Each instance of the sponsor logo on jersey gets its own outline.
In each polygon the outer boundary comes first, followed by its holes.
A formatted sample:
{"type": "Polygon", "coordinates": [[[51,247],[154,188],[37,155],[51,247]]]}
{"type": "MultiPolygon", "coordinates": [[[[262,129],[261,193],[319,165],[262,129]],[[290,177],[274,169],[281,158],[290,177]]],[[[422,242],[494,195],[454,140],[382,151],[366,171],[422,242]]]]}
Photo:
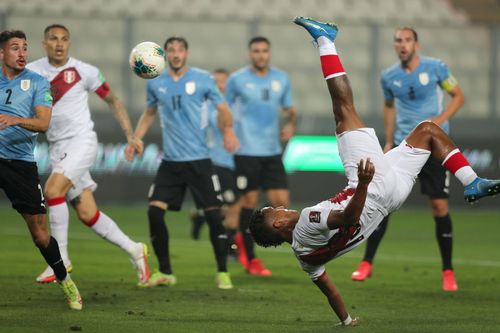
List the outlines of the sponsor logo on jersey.
{"type": "Polygon", "coordinates": [[[73,70],[67,70],[63,72],[64,74],[64,82],[67,82],[65,83],[70,84],[74,82],[76,78],[76,72],[73,70]]]}
{"type": "Polygon", "coordinates": [[[20,86],[21,90],[25,91],[29,90],[30,86],[30,82],[32,82],[28,79],[24,79],[26,80],[21,80],[20,82],[20,86]]]}
{"type": "Polygon", "coordinates": [[[276,92],[282,91],[281,90],[281,82],[277,80],[272,80],[271,85],[272,90],[276,92]]]}
{"type": "Polygon", "coordinates": [[[185,84],[185,92],[189,95],[191,95],[195,93],[196,89],[196,83],[194,81],[190,81],[185,84]]]}
{"type": "Polygon", "coordinates": [[[321,219],[321,212],[317,211],[310,211],[309,214],[309,222],[314,223],[320,223],[321,219]]]}
{"type": "Polygon", "coordinates": [[[159,87],[158,90],[160,92],[163,94],[166,94],[167,90],[167,88],[163,87],[159,87]]]}
{"type": "Polygon", "coordinates": [[[238,189],[243,190],[247,188],[248,182],[247,177],[243,176],[238,176],[237,179],[237,185],[238,189]]]}
{"type": "Polygon", "coordinates": [[[397,81],[393,81],[393,84],[398,87],[400,88],[402,85],[402,84],[401,80],[395,80],[397,81]]]}
{"type": "Polygon", "coordinates": [[[429,83],[429,76],[427,72],[423,72],[419,74],[419,80],[421,84],[425,86],[426,85],[429,83]]]}
{"type": "Polygon", "coordinates": [[[51,91],[46,91],[44,95],[44,98],[45,102],[50,103],[52,104],[53,100],[52,96],[50,92],[51,91]]]}

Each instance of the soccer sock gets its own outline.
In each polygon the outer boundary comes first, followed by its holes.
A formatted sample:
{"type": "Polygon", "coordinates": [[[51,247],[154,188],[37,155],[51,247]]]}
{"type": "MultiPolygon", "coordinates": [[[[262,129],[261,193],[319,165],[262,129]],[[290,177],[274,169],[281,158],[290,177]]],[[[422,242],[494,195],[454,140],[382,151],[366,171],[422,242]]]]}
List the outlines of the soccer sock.
{"type": "Polygon", "coordinates": [[[63,281],[67,276],[67,272],[60,254],[58,243],[56,239],[51,236],[48,246],[46,248],[38,247],[41,253],[47,263],[53,270],[56,277],[58,281],[63,281]]]}
{"type": "Polygon", "coordinates": [[[455,175],[464,186],[466,186],[473,182],[477,177],[477,175],[471,167],[469,163],[462,153],[457,149],[452,150],[442,162],[443,167],[445,168],[455,175]]]}
{"type": "Polygon", "coordinates": [[[69,260],[68,251],[68,239],[69,217],[69,212],[67,203],[64,196],[60,196],[62,197],[58,197],[47,199],[47,201],[49,208],[49,220],[52,237],[56,238],[59,248],[61,257],[66,264],[69,260]]]}
{"type": "Polygon", "coordinates": [[[373,263],[374,258],[379,245],[381,242],[386,230],[389,220],[390,213],[389,215],[385,216],[376,229],[370,236],[367,241],[367,243],[364,256],[363,261],[368,261],[369,263],[373,263]]]}
{"type": "Polygon", "coordinates": [[[171,266],[169,252],[169,235],[167,227],[164,221],[165,210],[158,207],[153,206],[149,206],[148,211],[148,215],[150,231],[150,237],[153,248],[158,260],[159,264],[159,269],[161,273],[168,274],[172,274],[173,272],[171,266]]]}
{"type": "Polygon", "coordinates": [[[123,232],[113,220],[101,211],[97,210],[96,214],[94,216],[90,221],[86,221],[85,224],[90,227],[100,236],[113,244],[118,246],[124,250],[130,255],[134,255],[135,244],[137,244],[133,241],[126,235],[123,232]]]}
{"type": "Polygon", "coordinates": [[[441,255],[442,260],[443,270],[452,269],[452,245],[453,241],[452,234],[452,222],[449,214],[441,217],[433,216],[436,223],[436,229],[435,227],[436,236],[438,243],[441,255]]]}
{"type": "Polygon", "coordinates": [[[249,229],[249,223],[254,210],[246,208],[242,208],[240,214],[240,230],[241,230],[245,248],[247,256],[248,262],[255,258],[254,247],[254,242],[249,229]]]}
{"type": "Polygon", "coordinates": [[[320,57],[321,65],[324,77],[326,80],[343,75],[347,75],[343,67],[337,52],[334,42],[323,36],[320,36],[317,40],[320,57]]]}
{"type": "Polygon", "coordinates": [[[209,229],[210,239],[212,244],[216,259],[218,272],[227,272],[227,267],[226,260],[227,262],[228,241],[228,237],[222,223],[222,217],[220,209],[214,209],[205,211],[205,216],[209,229]]]}

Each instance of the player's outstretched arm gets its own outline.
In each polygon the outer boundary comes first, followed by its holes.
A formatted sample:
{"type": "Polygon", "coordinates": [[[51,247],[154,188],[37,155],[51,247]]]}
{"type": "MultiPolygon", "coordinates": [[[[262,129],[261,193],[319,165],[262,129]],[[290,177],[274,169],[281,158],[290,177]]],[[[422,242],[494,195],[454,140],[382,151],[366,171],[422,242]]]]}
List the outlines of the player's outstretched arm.
{"type": "Polygon", "coordinates": [[[218,115],[218,124],[219,128],[223,134],[224,146],[227,151],[232,152],[236,151],[239,147],[239,141],[233,129],[232,115],[227,104],[223,103],[217,105],[218,115]]]}
{"type": "Polygon", "coordinates": [[[143,149],[143,144],[141,140],[136,138],[133,133],[133,128],[130,119],[129,115],[122,101],[110,90],[107,94],[103,99],[108,104],[124,133],[127,139],[128,144],[134,147],[137,153],[141,156],[143,149]]]}
{"type": "Polygon", "coordinates": [[[352,225],[358,223],[360,217],[365,204],[369,182],[371,182],[375,173],[375,167],[368,157],[365,164],[362,159],[358,165],[358,185],[354,194],[347,206],[343,211],[332,210],[328,217],[327,224],[330,229],[335,229],[341,226],[348,225],[352,225]]]}
{"type": "Polygon", "coordinates": [[[355,326],[359,323],[357,318],[352,319],[346,310],[345,306],[339,291],[335,284],[331,280],[325,271],[318,279],[313,281],[327,298],[330,305],[332,309],[337,315],[341,322],[340,324],[346,326],[355,326]]]}
{"type": "Polygon", "coordinates": [[[25,118],[12,116],[4,114],[0,114],[0,130],[4,129],[11,126],[16,126],[16,125],[33,132],[39,132],[43,133],[48,130],[52,112],[51,108],[46,106],[36,106],[34,109],[36,115],[32,118],[25,118]]]}
{"type": "MultiPolygon", "coordinates": [[[[142,139],[148,131],[152,125],[154,121],[157,110],[157,107],[147,107],[141,116],[139,120],[136,128],[134,133],[134,137],[138,140],[142,140],[142,139]]],[[[138,152],[135,147],[129,143],[125,150],[125,156],[128,161],[132,161],[136,153],[142,154],[142,150],[138,152]]]]}

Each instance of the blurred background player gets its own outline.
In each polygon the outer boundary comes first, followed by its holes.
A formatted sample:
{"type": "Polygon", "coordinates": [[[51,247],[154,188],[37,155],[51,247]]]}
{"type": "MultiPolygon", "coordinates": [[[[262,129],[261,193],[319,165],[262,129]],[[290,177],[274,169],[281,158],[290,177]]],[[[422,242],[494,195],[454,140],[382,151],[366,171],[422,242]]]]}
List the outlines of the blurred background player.
{"type": "MultiPolygon", "coordinates": [[[[175,211],[181,209],[186,189],[189,188],[198,209],[202,209],[210,230],[210,237],[217,264],[216,284],[218,288],[227,289],[233,288],[226,264],[227,248],[227,237],[222,222],[219,180],[214,172],[206,141],[206,125],[202,120],[202,113],[205,102],[213,103],[218,112],[218,123],[224,138],[224,147],[229,151],[234,151],[238,145],[238,140],[232,128],[232,116],[210,73],[199,69],[186,66],[188,54],[188,42],[183,37],[171,37],[166,40],[164,47],[169,68],[163,74],[147,83],[147,106],[138,123],[135,132],[137,138],[143,138],[153,123],[157,111],[159,111],[162,124],[163,147],[164,155],[153,184],[150,190],[148,215],[151,239],[159,264],[159,272],[152,274],[148,286],[171,285],[177,283],[170,263],[168,230],[164,221],[164,216],[167,209],[175,211]]],[[[135,150],[129,145],[126,150],[127,159],[132,160],[135,150]]]]}
{"type": "MultiPolygon", "coordinates": [[[[417,33],[412,27],[401,27],[396,30],[394,37],[394,47],[400,61],[383,71],[380,80],[385,99],[384,110],[385,138],[384,153],[400,144],[416,125],[425,120],[431,120],[442,127],[445,132],[449,134],[449,125],[448,121],[459,109],[464,103],[464,95],[456,80],[445,63],[438,59],[418,55],[420,47],[417,33]],[[452,97],[445,110],[442,105],[443,89],[452,97]]],[[[438,243],[442,261],[442,288],[446,291],[456,291],[458,287],[456,282],[452,265],[452,224],[448,206],[449,188],[449,174],[434,157],[430,157],[418,176],[421,187],[421,192],[429,197],[433,216],[435,221],[435,232],[438,243]]],[[[373,261],[378,247],[384,235],[389,219],[388,214],[367,242],[364,257],[358,268],[352,275],[352,279],[356,281],[362,281],[371,276],[373,261]]]]}
{"type": "Polygon", "coordinates": [[[289,193],[286,174],[282,161],[282,149],[280,139],[280,120],[281,110],[286,114],[285,123],[281,131],[281,140],[285,142],[291,138],[295,130],[296,122],[296,111],[293,105],[291,85],[287,73],[270,66],[271,52],[271,43],[266,37],[253,37],[248,44],[250,65],[243,68],[230,75],[225,92],[225,96],[235,115],[236,123],[236,130],[242,146],[235,154],[235,159],[238,189],[242,192],[240,217],[239,221],[243,241],[237,244],[239,249],[245,250],[246,260],[242,257],[242,264],[246,265],[247,273],[254,275],[272,275],[271,271],[264,266],[261,260],[256,258],[253,241],[248,228],[248,224],[252,214],[258,203],[260,189],[266,191],[268,202],[275,207],[281,206],[288,207],[289,203],[289,193]]]}
{"type": "MultiPolygon", "coordinates": [[[[90,175],[89,169],[96,161],[98,143],[88,104],[88,92],[94,92],[106,102],[115,115],[126,136],[129,143],[142,153],[142,142],[133,137],[131,124],[126,109],[122,103],[113,93],[99,70],[95,67],[69,56],[70,40],[69,30],[64,25],[55,24],[45,27],[42,45],[48,55],[31,63],[27,67],[50,81],[53,104],[53,116],[48,130],[46,134],[49,144],[50,160],[52,171],[46,182],[44,191],[49,207],[49,217],[52,234],[57,239],[63,260],[68,271],[73,269],[68,253],[69,210],[66,201],[70,201],[79,219],[86,225],[103,238],[127,252],[139,278],[139,283],[145,283],[150,276],[146,260],[147,248],[145,244],[132,241],[118,226],[112,219],[98,209],[92,192],[98,187],[90,175]]],[[[41,283],[48,283],[56,278],[50,266],[35,279],[41,283]]]]}
{"type": "Polygon", "coordinates": [[[33,240],[47,263],[55,273],[56,278],[64,293],[69,307],[76,310],[82,310],[82,300],[75,284],[71,279],[64,266],[57,241],[48,231],[46,220],[46,208],[33,151],[38,133],[48,131],[52,110],[52,101],[49,82],[41,76],[25,68],[28,58],[28,47],[25,33],[18,30],[7,30],[0,33],[0,59],[2,63],[2,71],[0,77],[0,188],[3,188],[13,207],[25,220],[33,240]]]}
{"type": "MultiPolygon", "coordinates": [[[[208,110],[209,114],[209,120],[207,134],[207,143],[209,150],[209,155],[221,185],[221,193],[224,205],[223,209],[224,223],[228,237],[229,255],[233,256],[235,253],[234,239],[238,229],[240,206],[238,199],[238,191],[236,185],[236,180],[234,158],[234,154],[229,153],[224,147],[223,136],[218,124],[217,113],[212,110],[208,110]]],[[[191,215],[192,225],[192,230],[191,235],[193,239],[199,239],[200,231],[205,221],[205,218],[202,209],[191,215]]],[[[213,77],[220,92],[224,95],[225,87],[230,73],[225,69],[221,68],[213,71],[213,77]]],[[[214,108],[213,104],[207,102],[207,108],[214,108]]]]}

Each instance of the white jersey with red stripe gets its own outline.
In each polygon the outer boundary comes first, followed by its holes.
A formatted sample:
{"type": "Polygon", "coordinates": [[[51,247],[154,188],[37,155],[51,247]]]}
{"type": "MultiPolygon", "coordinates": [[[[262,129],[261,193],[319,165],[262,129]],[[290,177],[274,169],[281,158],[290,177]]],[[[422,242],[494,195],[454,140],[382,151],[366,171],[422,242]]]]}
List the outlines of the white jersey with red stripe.
{"type": "Polygon", "coordinates": [[[74,58],[70,57],[67,63],[60,67],[55,67],[50,64],[47,57],[44,57],[28,64],[28,68],[48,79],[51,85],[51,92],[53,99],[53,111],[49,129],[46,134],[49,142],[53,142],[77,136],[84,133],[93,131],[94,124],[91,118],[88,102],[88,98],[89,92],[96,92],[101,98],[105,97],[109,90],[109,88],[98,68],[74,58]]]}
{"type": "Polygon", "coordinates": [[[303,209],[298,222],[295,227],[293,234],[292,248],[303,270],[314,280],[320,277],[325,271],[324,264],[333,259],[355,248],[368,238],[382,219],[384,215],[377,205],[371,205],[369,198],[364,208],[358,224],[351,226],[342,226],[333,230],[328,227],[327,223],[328,217],[331,211],[343,211],[350,201],[355,191],[353,188],[348,187],[333,198],[323,201],[314,206],[303,209]]]}

